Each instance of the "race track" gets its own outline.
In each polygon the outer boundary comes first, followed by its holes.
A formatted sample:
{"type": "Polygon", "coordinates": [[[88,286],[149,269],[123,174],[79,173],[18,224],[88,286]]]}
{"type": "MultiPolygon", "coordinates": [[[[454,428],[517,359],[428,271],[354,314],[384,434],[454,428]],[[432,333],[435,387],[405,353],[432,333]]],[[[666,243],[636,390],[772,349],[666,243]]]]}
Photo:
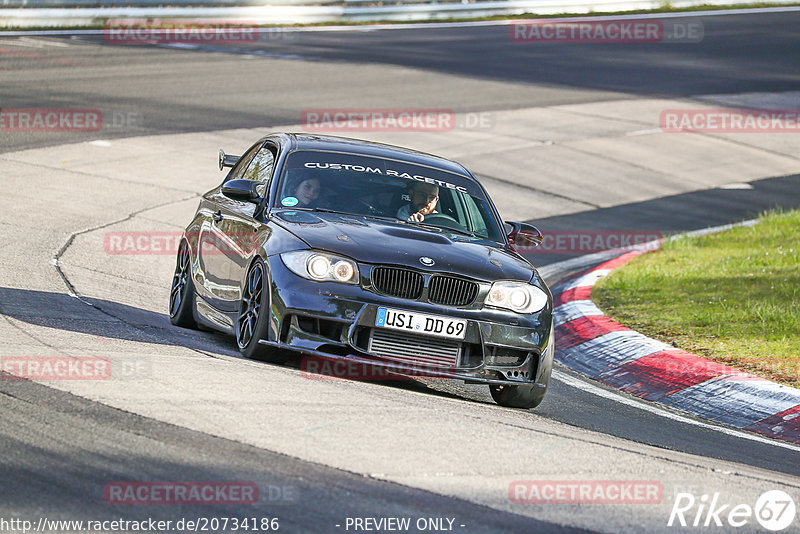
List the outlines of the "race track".
{"type": "MultiPolygon", "coordinates": [[[[170,253],[117,254],[107,248],[109,232],[180,232],[196,209],[198,196],[223,179],[215,167],[218,147],[237,154],[269,130],[303,130],[302,111],[321,108],[440,108],[454,110],[457,127],[439,132],[340,132],[428,151],[461,161],[482,180],[506,219],[532,221],[544,231],[674,232],[745,220],[770,207],[800,207],[800,166],[795,133],[669,134],[658,128],[662,110],[727,106],[796,109],[800,106],[800,73],[796,68],[800,12],[695,17],[705,28],[702,42],[677,44],[530,44],[510,42],[506,26],[420,27],[347,31],[297,31],[239,47],[114,46],[93,35],[0,38],[0,108],[91,108],[102,112],[104,127],[97,132],[2,132],[0,164],[7,191],[0,201],[0,300],[2,356],[103,356],[120,372],[103,381],[0,381],[0,517],[77,519],[213,517],[279,517],[284,532],[344,532],[347,517],[448,517],[460,532],[674,532],[666,525],[677,493],[720,494],[726,503],[753,505],[763,492],[781,488],[800,502],[800,447],[703,424],[645,404],[559,367],[543,405],[531,412],[496,407],[485,387],[438,380],[371,382],[314,379],[299,368],[299,358],[282,367],[241,359],[230,337],[171,328],[165,311],[175,257],[170,253]],[[258,484],[262,498],[254,505],[196,506],[126,506],[106,504],[103,491],[107,482],[244,480],[258,484]],[[664,488],[660,502],[649,504],[516,504],[508,496],[514,480],[653,480],[664,488]]],[[[532,254],[531,258],[551,283],[572,272],[558,262],[576,254],[532,254]]],[[[743,531],[760,529],[754,518],[743,531]]],[[[785,532],[800,531],[797,519],[785,532]]]]}

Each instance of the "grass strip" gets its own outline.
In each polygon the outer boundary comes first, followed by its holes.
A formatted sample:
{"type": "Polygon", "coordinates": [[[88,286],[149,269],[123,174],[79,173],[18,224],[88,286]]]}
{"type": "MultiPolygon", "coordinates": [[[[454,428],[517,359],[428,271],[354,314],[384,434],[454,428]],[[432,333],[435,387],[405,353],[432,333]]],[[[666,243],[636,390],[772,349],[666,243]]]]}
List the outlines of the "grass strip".
{"type": "Polygon", "coordinates": [[[614,271],[594,288],[592,298],[605,313],[626,326],[689,352],[794,387],[800,387],[800,211],[764,213],[754,227],[739,227],[720,233],[697,238],[682,238],[666,242],[662,250],[642,255],[623,267],[614,271]]]}

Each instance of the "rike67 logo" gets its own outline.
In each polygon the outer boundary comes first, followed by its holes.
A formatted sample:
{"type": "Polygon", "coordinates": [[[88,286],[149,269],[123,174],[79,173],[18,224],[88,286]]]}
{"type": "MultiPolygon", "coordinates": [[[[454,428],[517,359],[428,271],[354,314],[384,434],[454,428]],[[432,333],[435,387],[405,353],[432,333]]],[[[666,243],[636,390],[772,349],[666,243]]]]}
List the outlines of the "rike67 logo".
{"type": "Polygon", "coordinates": [[[754,527],[753,518],[764,529],[775,532],[783,530],[793,524],[796,513],[795,503],[791,496],[780,490],[772,490],[764,493],[758,498],[754,506],[747,504],[733,504],[724,502],[717,491],[711,496],[704,494],[698,498],[691,493],[677,493],[667,526],[694,527],[730,527],[737,528],[747,526],[754,527]]]}

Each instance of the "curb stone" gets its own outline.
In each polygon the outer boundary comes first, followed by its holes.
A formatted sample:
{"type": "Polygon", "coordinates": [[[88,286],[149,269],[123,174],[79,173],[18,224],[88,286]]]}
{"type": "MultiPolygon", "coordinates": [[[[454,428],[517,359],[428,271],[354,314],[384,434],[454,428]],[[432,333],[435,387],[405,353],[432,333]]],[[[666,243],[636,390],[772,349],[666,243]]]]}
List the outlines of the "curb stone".
{"type": "MultiPolygon", "coordinates": [[[[793,443],[800,443],[800,391],[675,348],[630,329],[604,315],[591,299],[592,288],[602,278],[634,258],[655,248],[652,243],[633,250],[619,252],[617,256],[554,286],[554,317],[557,361],[573,370],[605,384],[640,398],[721,424],[793,443]]],[[[727,225],[691,234],[703,235],[731,227],[727,225]]]]}

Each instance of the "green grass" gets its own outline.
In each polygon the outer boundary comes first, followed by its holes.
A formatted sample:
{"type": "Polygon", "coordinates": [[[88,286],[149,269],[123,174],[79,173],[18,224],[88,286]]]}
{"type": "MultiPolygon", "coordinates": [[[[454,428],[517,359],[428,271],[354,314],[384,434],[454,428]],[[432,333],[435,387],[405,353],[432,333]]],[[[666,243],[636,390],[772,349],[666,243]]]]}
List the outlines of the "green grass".
{"type": "MultiPolygon", "coordinates": [[[[266,28],[277,27],[343,26],[348,25],[354,26],[376,24],[440,23],[455,22],[534,19],[626,15],[637,14],[668,13],[707,11],[798,6],[800,2],[792,3],[757,2],[722,5],[704,4],[677,8],[673,7],[670,0],[663,0],[660,7],[653,9],[648,9],[583,13],[571,13],[545,14],[527,13],[516,15],[496,15],[479,17],[457,18],[448,18],[412,21],[385,20],[365,21],[334,21],[314,23],[274,24],[259,24],[253,25],[266,28]]],[[[16,31],[25,30],[32,31],[45,30],[104,29],[104,23],[98,22],[91,24],[76,26],[41,27],[37,26],[23,27],[11,26],[0,28],[0,35],[5,31],[16,31]]]]}
{"type": "Polygon", "coordinates": [[[700,238],[683,238],[665,243],[663,250],[646,254],[613,272],[595,287],[592,297],[601,309],[626,326],[690,352],[795,387],[800,387],[800,210],[782,213],[772,212],[762,215],[754,227],[742,227],[700,238]]]}

